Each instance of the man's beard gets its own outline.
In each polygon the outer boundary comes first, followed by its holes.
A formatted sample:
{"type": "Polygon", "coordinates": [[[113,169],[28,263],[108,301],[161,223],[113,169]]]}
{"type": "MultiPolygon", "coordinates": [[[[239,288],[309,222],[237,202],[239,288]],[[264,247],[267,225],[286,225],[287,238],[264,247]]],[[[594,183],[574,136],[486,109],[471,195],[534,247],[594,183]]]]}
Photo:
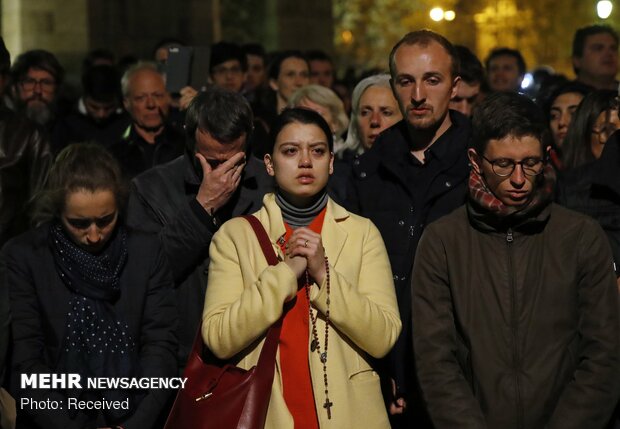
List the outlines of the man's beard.
{"type": "Polygon", "coordinates": [[[37,96],[33,96],[22,103],[22,108],[24,112],[27,117],[38,125],[45,126],[49,124],[53,118],[54,114],[49,103],[41,98],[37,96]],[[33,101],[39,101],[34,103],[33,101]]]}

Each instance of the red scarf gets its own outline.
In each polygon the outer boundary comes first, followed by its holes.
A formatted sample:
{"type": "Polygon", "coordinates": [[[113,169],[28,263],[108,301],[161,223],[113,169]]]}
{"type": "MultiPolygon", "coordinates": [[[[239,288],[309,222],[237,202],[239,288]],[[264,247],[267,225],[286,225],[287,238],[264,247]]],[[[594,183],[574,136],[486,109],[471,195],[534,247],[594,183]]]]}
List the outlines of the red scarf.
{"type": "Polygon", "coordinates": [[[484,210],[498,217],[503,218],[509,216],[522,219],[530,215],[552,200],[556,178],[555,168],[548,162],[545,166],[542,174],[536,177],[537,185],[529,202],[522,207],[508,206],[499,200],[488,188],[486,182],[472,167],[468,183],[470,201],[477,205],[484,210]]]}
{"type": "MultiPolygon", "coordinates": [[[[279,346],[280,356],[280,365],[282,377],[284,398],[288,408],[294,418],[294,428],[313,429],[319,429],[309,365],[309,354],[308,350],[309,336],[309,308],[310,304],[307,299],[305,289],[305,275],[298,282],[298,291],[295,299],[288,303],[282,327],[279,346]]],[[[313,231],[320,234],[322,229],[326,208],[324,208],[316,217],[308,227],[313,231]]],[[[285,244],[289,239],[293,231],[289,225],[285,223],[286,232],[285,237],[285,243],[281,244],[283,252],[285,244]]]]}

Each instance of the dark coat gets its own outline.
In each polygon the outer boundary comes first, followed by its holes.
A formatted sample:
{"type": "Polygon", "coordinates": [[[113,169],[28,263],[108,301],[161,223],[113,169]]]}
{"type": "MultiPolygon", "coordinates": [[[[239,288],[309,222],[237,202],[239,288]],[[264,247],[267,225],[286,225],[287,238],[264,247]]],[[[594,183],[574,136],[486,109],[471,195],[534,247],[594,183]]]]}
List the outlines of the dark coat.
{"type": "Polygon", "coordinates": [[[603,428],[610,416],[620,393],[620,364],[618,296],[609,247],[601,228],[594,220],[552,203],[535,217],[510,230],[497,230],[463,207],[429,226],[420,241],[412,277],[413,333],[417,372],[427,406],[436,429],[468,428],[570,429],[603,428]]]}
{"type": "Polygon", "coordinates": [[[97,123],[89,116],[78,111],[75,111],[70,114],[60,119],[55,126],[51,138],[51,146],[55,155],[71,143],[95,142],[107,147],[118,142],[121,138],[129,125],[131,121],[129,117],[126,113],[114,113],[107,119],[101,123],[97,123]]]}
{"type": "MultiPolygon", "coordinates": [[[[188,155],[184,155],[171,162],[148,171],[133,180],[130,194],[127,223],[132,227],[159,234],[167,258],[172,269],[176,288],[176,295],[179,318],[179,366],[184,366],[200,323],[203,309],[206,281],[201,282],[201,277],[208,275],[208,252],[212,237],[220,224],[229,219],[219,219],[216,223],[195,200],[201,182],[188,155]]],[[[232,215],[236,216],[255,212],[261,207],[264,194],[273,191],[273,180],[267,175],[264,165],[255,158],[250,157],[244,171],[236,203],[232,210],[232,215]]]]}
{"type": "Polygon", "coordinates": [[[134,125],[129,126],[122,137],[121,140],[109,146],[110,151],[118,161],[125,177],[130,180],[141,173],[155,166],[167,163],[175,159],[183,153],[185,145],[185,137],[171,125],[166,124],[162,133],[156,137],[153,150],[152,157],[147,156],[145,149],[149,145],[135,130],[134,125]]]}
{"type": "Polygon", "coordinates": [[[30,121],[24,117],[0,106],[0,247],[10,238],[27,230],[29,226],[29,213],[27,209],[27,202],[42,186],[47,176],[48,171],[53,161],[53,157],[48,143],[43,137],[39,129],[30,121]]]}
{"type": "Polygon", "coordinates": [[[616,268],[616,274],[620,277],[620,133],[614,133],[605,145],[602,155],[599,159],[570,171],[565,172],[558,184],[557,202],[564,206],[588,215],[597,220],[604,230],[612,247],[616,268]]]}
{"type": "Polygon", "coordinates": [[[371,219],[380,231],[386,246],[391,265],[403,327],[400,338],[389,356],[391,371],[401,393],[414,390],[407,385],[414,372],[413,357],[411,349],[411,305],[410,276],[418,242],[426,225],[454,210],[465,202],[468,172],[467,146],[470,133],[469,119],[457,112],[450,111],[452,126],[441,138],[448,139],[448,149],[444,157],[437,160],[441,163],[436,175],[425,192],[422,201],[415,201],[407,180],[407,164],[410,151],[409,137],[406,120],[399,122],[382,133],[371,149],[353,161],[353,176],[347,190],[347,209],[371,219]]]}
{"type": "MultiPolygon", "coordinates": [[[[13,350],[12,357],[12,389],[17,396],[19,428],[40,428],[76,429],[85,427],[88,416],[80,411],[73,420],[65,412],[54,410],[20,410],[19,397],[28,397],[37,400],[62,400],[65,407],[67,403],[65,392],[38,389],[18,390],[20,373],[54,373],[66,333],[65,328],[71,294],[57,273],[51,249],[48,242],[49,225],[44,225],[11,240],[3,249],[0,259],[0,287],[9,289],[12,317],[13,350]]],[[[137,233],[128,233],[128,258],[120,278],[121,296],[114,306],[115,310],[129,326],[129,332],[139,345],[137,356],[139,373],[135,377],[165,377],[176,376],[176,364],[175,355],[177,344],[174,330],[177,320],[174,305],[172,278],[157,238],[137,233]]],[[[170,393],[163,390],[152,390],[143,399],[134,414],[122,424],[128,428],[148,428],[152,427],[170,393]]]]}

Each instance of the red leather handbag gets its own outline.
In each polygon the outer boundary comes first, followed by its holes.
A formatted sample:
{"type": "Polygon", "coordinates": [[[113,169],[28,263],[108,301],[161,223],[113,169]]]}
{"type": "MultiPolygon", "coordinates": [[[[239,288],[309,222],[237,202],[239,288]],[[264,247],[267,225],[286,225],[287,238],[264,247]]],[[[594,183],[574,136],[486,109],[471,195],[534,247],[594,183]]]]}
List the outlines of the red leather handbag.
{"type": "MultiPolygon", "coordinates": [[[[165,429],[264,429],[274,375],[276,353],[281,329],[282,320],[280,319],[269,330],[257,364],[247,371],[230,364],[218,364],[203,360],[202,356],[203,342],[200,328],[198,331],[183,376],[188,378],[184,389],[179,390],[170,414],[166,422],[165,429]]],[[[272,266],[279,262],[274,253],[268,236],[260,222],[253,216],[243,216],[252,225],[267,261],[272,266]]]]}

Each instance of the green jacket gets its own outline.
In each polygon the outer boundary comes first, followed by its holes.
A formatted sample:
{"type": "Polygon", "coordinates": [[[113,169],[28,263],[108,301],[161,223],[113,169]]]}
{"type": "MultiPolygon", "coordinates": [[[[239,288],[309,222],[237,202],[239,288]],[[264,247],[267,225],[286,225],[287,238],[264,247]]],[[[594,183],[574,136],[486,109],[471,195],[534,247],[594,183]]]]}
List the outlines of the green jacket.
{"type": "Polygon", "coordinates": [[[493,227],[485,213],[477,213],[469,204],[428,226],[420,242],[412,276],[413,332],[417,370],[426,403],[436,429],[449,428],[557,428],[594,429],[604,427],[620,395],[620,364],[618,296],[609,245],[601,229],[594,220],[551,203],[536,216],[513,228],[493,227]]]}

